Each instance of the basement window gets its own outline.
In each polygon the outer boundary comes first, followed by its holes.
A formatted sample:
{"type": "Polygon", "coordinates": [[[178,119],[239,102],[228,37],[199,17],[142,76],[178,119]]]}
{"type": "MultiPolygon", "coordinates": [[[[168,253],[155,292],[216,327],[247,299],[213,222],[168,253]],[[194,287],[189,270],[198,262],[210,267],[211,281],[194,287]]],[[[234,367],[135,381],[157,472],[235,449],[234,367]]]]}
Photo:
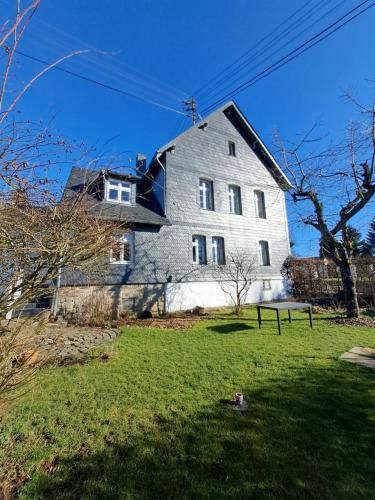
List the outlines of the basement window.
{"type": "Polygon", "coordinates": [[[263,290],[271,290],[271,281],[269,280],[263,280],[263,290]]]}

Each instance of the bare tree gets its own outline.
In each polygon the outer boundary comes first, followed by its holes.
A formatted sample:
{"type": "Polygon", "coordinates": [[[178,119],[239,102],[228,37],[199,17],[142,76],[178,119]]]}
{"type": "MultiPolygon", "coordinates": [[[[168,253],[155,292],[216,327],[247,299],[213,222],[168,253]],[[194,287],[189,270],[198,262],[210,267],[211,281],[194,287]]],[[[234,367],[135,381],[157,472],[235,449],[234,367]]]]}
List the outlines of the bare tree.
{"type": "Polygon", "coordinates": [[[35,74],[15,92],[9,92],[8,89],[9,80],[17,51],[20,43],[26,31],[29,24],[39,8],[42,0],[34,0],[26,7],[21,7],[21,0],[15,0],[15,14],[14,19],[4,21],[0,27],[0,52],[4,57],[1,64],[0,105],[0,125],[4,123],[15,109],[20,100],[34,83],[47,72],[62,62],[75,56],[82,54],[87,53],[88,49],[78,50],[63,55],[53,62],[47,65],[40,71],[35,74]]]}
{"type": "Polygon", "coordinates": [[[292,184],[291,195],[298,211],[300,203],[302,209],[299,213],[299,218],[303,223],[316,229],[320,234],[320,240],[323,256],[333,260],[340,270],[344,291],[347,317],[358,317],[360,313],[356,285],[356,272],[353,260],[355,245],[352,233],[348,225],[349,221],[368,205],[375,193],[375,107],[367,108],[355,103],[358,109],[358,119],[351,122],[347,128],[344,140],[338,145],[324,147],[325,139],[312,138],[315,126],[297,143],[284,143],[278,139],[282,161],[292,184]]]}
{"type": "Polygon", "coordinates": [[[41,0],[32,0],[27,7],[22,7],[20,0],[15,0],[15,18],[0,24],[0,51],[2,55],[0,63],[0,337],[0,403],[13,391],[20,388],[33,373],[37,365],[34,360],[35,338],[40,332],[43,325],[42,321],[8,323],[3,319],[9,317],[9,312],[46,292],[63,269],[87,271],[93,268],[100,272],[99,263],[108,256],[108,251],[115,240],[117,227],[112,222],[93,216],[92,197],[88,196],[92,187],[88,183],[75,198],[61,200],[61,191],[59,181],[62,167],[72,166],[72,149],[64,139],[41,125],[17,121],[17,113],[21,99],[31,86],[47,71],[68,58],[87,51],[77,51],[63,56],[33,76],[17,90],[13,87],[10,93],[10,77],[15,69],[14,62],[18,47],[28,25],[40,6],[41,0]]]}
{"type": "Polygon", "coordinates": [[[240,315],[243,307],[246,302],[249,290],[256,277],[257,263],[256,258],[251,256],[244,250],[238,250],[226,254],[226,263],[223,265],[215,265],[213,269],[216,278],[223,292],[229,297],[236,315],[240,315]]]}

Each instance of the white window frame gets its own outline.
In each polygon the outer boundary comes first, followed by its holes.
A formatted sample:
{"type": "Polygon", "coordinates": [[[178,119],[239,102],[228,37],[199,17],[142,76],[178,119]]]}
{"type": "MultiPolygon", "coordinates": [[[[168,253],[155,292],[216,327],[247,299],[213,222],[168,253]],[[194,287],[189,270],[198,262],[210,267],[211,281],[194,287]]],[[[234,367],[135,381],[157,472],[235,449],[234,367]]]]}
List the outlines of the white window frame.
{"type": "Polygon", "coordinates": [[[114,203],[118,203],[126,205],[131,205],[132,191],[132,185],[130,182],[113,179],[110,178],[105,180],[105,197],[106,201],[114,203]],[[117,190],[117,199],[110,199],[109,194],[110,190],[117,190]],[[129,201],[122,201],[122,192],[129,192],[129,201]]]}
{"type": "Polygon", "coordinates": [[[110,249],[110,264],[129,264],[133,262],[134,258],[134,235],[132,234],[126,233],[119,238],[118,242],[120,246],[120,259],[116,260],[113,255],[113,249],[110,249]],[[128,259],[125,259],[125,247],[126,243],[129,247],[129,254],[128,259]]]}
{"type": "Polygon", "coordinates": [[[254,190],[254,199],[255,211],[255,215],[257,218],[266,219],[267,217],[265,194],[262,190],[254,190]],[[263,200],[262,201],[262,213],[260,213],[259,206],[259,199],[263,200]]]}
{"type": "Polygon", "coordinates": [[[200,178],[199,181],[199,205],[201,209],[214,211],[214,198],[213,183],[210,179],[200,178]]]}
{"type": "Polygon", "coordinates": [[[267,267],[271,266],[271,262],[270,249],[269,242],[265,240],[260,240],[258,243],[259,259],[260,265],[263,267],[267,267]],[[267,255],[268,259],[266,260],[269,262],[265,263],[264,264],[263,253],[263,244],[267,245],[266,246],[265,248],[267,249],[267,255]]]}
{"type": "Polygon", "coordinates": [[[229,212],[232,214],[238,215],[242,215],[241,189],[239,186],[235,185],[230,185],[228,186],[229,208],[229,212]],[[236,193],[237,195],[237,208],[236,205],[236,193]]]}
{"type": "Polygon", "coordinates": [[[192,238],[193,261],[194,264],[201,265],[206,265],[207,263],[206,239],[206,237],[202,235],[193,235],[192,238]]]}
{"type": "Polygon", "coordinates": [[[225,265],[225,247],[224,238],[219,236],[216,236],[212,237],[211,247],[212,253],[212,262],[217,265],[225,265]]]}

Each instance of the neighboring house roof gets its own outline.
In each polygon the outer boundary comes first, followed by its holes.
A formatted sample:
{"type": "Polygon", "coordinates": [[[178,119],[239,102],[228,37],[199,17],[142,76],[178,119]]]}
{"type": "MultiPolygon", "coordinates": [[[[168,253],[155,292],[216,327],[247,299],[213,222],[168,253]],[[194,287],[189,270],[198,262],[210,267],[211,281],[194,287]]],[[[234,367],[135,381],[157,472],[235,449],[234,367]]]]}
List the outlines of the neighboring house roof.
{"type": "MultiPolygon", "coordinates": [[[[278,164],[275,159],[250,123],[233,100],[231,100],[207,116],[200,122],[194,125],[172,140],[170,141],[162,147],[158,149],[152,161],[154,160],[157,154],[163,153],[175,145],[194,127],[198,128],[202,126],[206,121],[209,125],[210,119],[215,115],[230,110],[234,112],[240,120],[246,131],[251,142],[257,142],[259,146],[258,150],[263,154],[270,170],[275,179],[284,190],[291,189],[292,185],[278,164]]],[[[151,167],[152,162],[150,164],[151,167]]]]}
{"type": "MultiPolygon", "coordinates": [[[[101,171],[83,168],[73,167],[68,178],[63,194],[63,199],[74,198],[85,189],[87,190],[87,201],[90,208],[90,212],[95,216],[105,219],[119,221],[124,221],[128,223],[143,224],[161,226],[170,224],[170,222],[165,218],[137,203],[133,205],[123,205],[119,203],[108,202],[101,196],[98,188],[90,189],[94,187],[107,175],[106,171],[101,171]]],[[[115,174],[110,173],[108,175],[135,181],[140,179],[138,176],[115,174]]]]}

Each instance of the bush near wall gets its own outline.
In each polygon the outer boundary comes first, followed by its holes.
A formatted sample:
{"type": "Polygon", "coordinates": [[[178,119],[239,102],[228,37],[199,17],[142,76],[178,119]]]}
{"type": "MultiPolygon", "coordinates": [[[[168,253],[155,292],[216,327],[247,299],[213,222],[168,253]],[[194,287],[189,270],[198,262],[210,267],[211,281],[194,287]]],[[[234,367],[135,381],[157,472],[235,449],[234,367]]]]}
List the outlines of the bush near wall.
{"type": "MultiPolygon", "coordinates": [[[[339,269],[334,262],[326,259],[312,258],[299,258],[289,257],[284,263],[282,270],[283,277],[290,281],[292,295],[297,298],[330,305],[340,305],[343,301],[343,288],[339,269]]],[[[368,256],[354,259],[357,275],[357,289],[360,305],[364,306],[375,305],[375,257],[368,256]]]]}

